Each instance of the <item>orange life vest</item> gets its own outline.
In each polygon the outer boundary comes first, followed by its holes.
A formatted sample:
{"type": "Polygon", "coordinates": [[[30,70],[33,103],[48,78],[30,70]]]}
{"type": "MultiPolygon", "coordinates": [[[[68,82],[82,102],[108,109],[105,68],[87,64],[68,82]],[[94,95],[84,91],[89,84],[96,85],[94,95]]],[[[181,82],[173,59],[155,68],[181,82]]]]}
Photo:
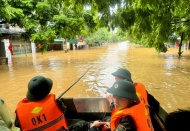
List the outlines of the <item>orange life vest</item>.
{"type": "Polygon", "coordinates": [[[117,127],[118,126],[121,119],[123,117],[130,115],[133,119],[135,123],[137,130],[138,131],[154,131],[151,120],[149,115],[146,115],[146,110],[143,104],[144,103],[140,103],[138,104],[133,106],[129,108],[126,108],[122,110],[119,110],[119,112],[116,108],[112,111],[111,122],[111,131],[114,131],[117,127]]]}
{"type": "Polygon", "coordinates": [[[148,115],[150,113],[149,108],[148,100],[146,88],[145,88],[144,84],[135,82],[134,84],[136,89],[136,93],[142,103],[144,103],[145,106],[147,110],[148,115]]]}
{"type": "Polygon", "coordinates": [[[54,131],[58,130],[60,131],[64,131],[68,130],[67,122],[63,113],[59,108],[57,105],[54,94],[50,94],[42,100],[34,102],[28,102],[26,98],[21,101],[18,103],[16,111],[17,117],[19,121],[21,129],[25,131],[42,131],[40,130],[47,131],[55,130],[54,131]]]}

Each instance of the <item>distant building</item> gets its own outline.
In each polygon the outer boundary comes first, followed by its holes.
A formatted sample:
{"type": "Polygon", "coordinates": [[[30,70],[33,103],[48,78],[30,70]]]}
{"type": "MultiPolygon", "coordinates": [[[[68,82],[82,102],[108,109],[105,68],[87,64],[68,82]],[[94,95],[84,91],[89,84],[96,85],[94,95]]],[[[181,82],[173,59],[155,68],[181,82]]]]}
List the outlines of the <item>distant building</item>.
{"type": "Polygon", "coordinates": [[[88,44],[87,43],[83,41],[84,40],[80,38],[78,39],[72,39],[68,42],[71,44],[70,48],[71,46],[71,50],[82,49],[88,48],[88,44]]]}
{"type": "Polygon", "coordinates": [[[24,32],[25,31],[17,26],[14,27],[10,25],[4,21],[1,21],[0,19],[0,35],[1,45],[4,39],[9,40],[10,45],[11,43],[13,54],[21,54],[31,52],[31,43],[26,41],[24,41],[19,38],[20,34],[24,32]]]}

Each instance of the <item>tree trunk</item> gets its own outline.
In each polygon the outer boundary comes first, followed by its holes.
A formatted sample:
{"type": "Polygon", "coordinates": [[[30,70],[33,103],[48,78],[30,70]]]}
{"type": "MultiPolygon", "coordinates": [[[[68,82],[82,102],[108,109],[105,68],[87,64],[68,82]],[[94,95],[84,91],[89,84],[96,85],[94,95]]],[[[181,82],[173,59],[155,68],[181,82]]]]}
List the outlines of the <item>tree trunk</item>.
{"type": "Polygon", "coordinates": [[[181,52],[181,48],[183,39],[183,33],[184,35],[183,31],[181,35],[181,40],[179,46],[179,53],[178,51],[179,58],[183,52],[182,50],[181,52]]]}

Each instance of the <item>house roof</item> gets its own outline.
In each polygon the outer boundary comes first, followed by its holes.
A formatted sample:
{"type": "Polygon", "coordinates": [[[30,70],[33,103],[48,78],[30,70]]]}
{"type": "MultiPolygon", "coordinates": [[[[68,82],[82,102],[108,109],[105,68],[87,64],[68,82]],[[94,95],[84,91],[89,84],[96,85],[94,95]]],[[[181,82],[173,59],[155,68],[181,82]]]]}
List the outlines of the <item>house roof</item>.
{"type": "Polygon", "coordinates": [[[63,41],[66,39],[62,38],[57,38],[56,40],[55,38],[53,44],[63,44],[63,41]]]}
{"type": "Polygon", "coordinates": [[[0,37],[3,37],[11,35],[19,35],[24,32],[24,31],[12,28],[7,29],[5,28],[0,28],[0,37]]]}
{"type": "Polygon", "coordinates": [[[69,42],[69,43],[74,44],[78,44],[78,40],[76,39],[71,39],[69,42]]]}

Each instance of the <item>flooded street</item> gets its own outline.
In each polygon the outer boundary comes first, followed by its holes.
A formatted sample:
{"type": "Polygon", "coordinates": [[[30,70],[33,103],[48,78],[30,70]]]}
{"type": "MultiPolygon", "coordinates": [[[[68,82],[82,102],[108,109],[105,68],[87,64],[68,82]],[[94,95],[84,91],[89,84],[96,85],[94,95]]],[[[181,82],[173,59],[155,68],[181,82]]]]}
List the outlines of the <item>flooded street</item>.
{"type": "Polygon", "coordinates": [[[153,95],[160,103],[167,112],[170,112],[176,109],[190,107],[190,85],[188,84],[190,80],[190,51],[184,51],[180,60],[177,55],[178,49],[172,48],[166,53],[157,54],[155,49],[146,48],[136,45],[130,44],[126,42],[121,43],[111,44],[84,50],[70,50],[67,54],[62,51],[51,51],[44,54],[39,53],[35,54],[25,54],[12,56],[12,59],[8,65],[0,65],[0,97],[4,99],[7,105],[13,112],[16,107],[16,104],[25,97],[29,80],[36,75],[42,75],[51,78],[54,82],[52,91],[51,92],[56,94],[57,97],[71,85],[90,68],[90,69],[83,78],[62,96],[65,97],[106,97],[106,89],[112,85],[114,81],[114,77],[110,74],[113,72],[119,67],[123,67],[129,69],[132,74],[133,81],[144,83],[149,93],[153,95]]]}

